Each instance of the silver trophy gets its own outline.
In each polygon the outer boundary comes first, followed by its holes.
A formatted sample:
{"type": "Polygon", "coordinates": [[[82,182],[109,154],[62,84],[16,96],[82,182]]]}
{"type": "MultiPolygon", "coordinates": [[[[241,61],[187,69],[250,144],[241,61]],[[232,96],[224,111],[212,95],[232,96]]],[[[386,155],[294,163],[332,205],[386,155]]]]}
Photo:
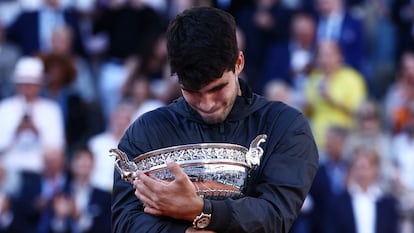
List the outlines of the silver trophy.
{"type": "Polygon", "coordinates": [[[225,143],[209,143],[191,144],[168,147],[152,151],[139,155],[132,161],[129,160],[127,155],[122,151],[118,149],[110,149],[110,155],[116,157],[115,164],[116,169],[124,180],[132,183],[137,177],[136,171],[139,170],[154,178],[166,181],[173,181],[174,177],[171,171],[167,169],[165,161],[170,158],[180,165],[184,171],[188,176],[196,188],[198,196],[211,199],[238,198],[244,196],[243,191],[244,191],[249,173],[260,165],[260,160],[264,150],[259,145],[265,141],[267,137],[264,133],[256,137],[250,144],[250,148],[235,144],[225,143]]]}

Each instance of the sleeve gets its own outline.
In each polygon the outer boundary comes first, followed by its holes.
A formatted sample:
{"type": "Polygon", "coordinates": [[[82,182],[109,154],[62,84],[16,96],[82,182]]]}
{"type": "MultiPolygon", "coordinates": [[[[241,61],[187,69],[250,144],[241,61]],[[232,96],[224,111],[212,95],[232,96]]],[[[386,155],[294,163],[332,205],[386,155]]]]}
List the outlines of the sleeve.
{"type": "Polygon", "coordinates": [[[318,154],[316,146],[307,121],[301,113],[290,126],[285,127],[290,122],[287,118],[294,119],[292,115],[284,118],[287,121],[281,121],[273,120],[275,125],[267,142],[269,145],[264,148],[265,153],[259,169],[253,172],[246,191],[246,197],[236,200],[229,199],[222,201],[212,201],[213,206],[212,221],[208,228],[217,232],[257,233],[278,232],[288,232],[299,213],[304,200],[310,188],[318,168],[318,154]]]}
{"type": "Polygon", "coordinates": [[[367,93],[366,84],[364,79],[361,75],[360,73],[355,70],[348,70],[347,73],[346,77],[343,77],[343,82],[341,86],[353,87],[352,88],[352,90],[343,89],[344,93],[343,92],[342,100],[336,100],[342,102],[351,112],[355,112],[362,102],[366,99],[367,93]]]}
{"type": "MultiPolygon", "coordinates": [[[[159,217],[150,215],[144,212],[143,208],[143,204],[138,200],[134,194],[134,190],[131,184],[121,179],[119,174],[115,169],[114,178],[114,183],[112,199],[112,205],[111,209],[112,213],[111,219],[112,225],[112,232],[117,233],[134,233],[138,232],[147,233],[184,233],[186,228],[190,227],[190,223],[185,221],[181,221],[166,217],[159,217]]],[[[144,137],[145,139],[144,132],[141,127],[135,127],[133,126],[128,129],[124,137],[122,138],[118,147],[128,155],[132,155],[138,151],[142,151],[142,149],[136,147],[136,145],[140,145],[144,146],[149,144],[143,140],[140,144],[136,142],[144,137]],[[139,128],[141,130],[133,130],[139,128]],[[132,142],[132,137],[135,142],[132,142]]]]}

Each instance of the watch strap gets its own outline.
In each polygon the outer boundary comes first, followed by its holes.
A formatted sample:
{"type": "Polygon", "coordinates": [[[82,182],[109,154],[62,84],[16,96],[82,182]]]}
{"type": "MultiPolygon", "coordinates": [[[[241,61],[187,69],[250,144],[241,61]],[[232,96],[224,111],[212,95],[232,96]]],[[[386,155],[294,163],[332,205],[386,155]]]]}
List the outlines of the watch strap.
{"type": "Polygon", "coordinates": [[[204,204],[203,208],[202,213],[207,214],[211,214],[212,212],[212,204],[210,200],[209,199],[205,199],[204,197],[203,202],[204,200],[204,204]]]}
{"type": "Polygon", "coordinates": [[[193,221],[193,228],[196,229],[202,229],[206,228],[209,224],[211,220],[212,206],[212,205],[211,201],[207,199],[203,199],[203,209],[201,213],[198,216],[197,215],[193,221]]]}

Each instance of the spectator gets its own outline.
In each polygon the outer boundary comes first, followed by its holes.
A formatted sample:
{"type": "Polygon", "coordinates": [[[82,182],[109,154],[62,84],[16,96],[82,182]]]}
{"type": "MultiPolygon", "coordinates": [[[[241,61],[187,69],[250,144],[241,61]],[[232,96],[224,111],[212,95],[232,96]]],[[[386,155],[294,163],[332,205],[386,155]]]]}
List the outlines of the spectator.
{"type": "Polygon", "coordinates": [[[372,82],[372,90],[374,91],[371,96],[378,100],[383,98],[387,88],[393,80],[396,62],[396,41],[397,39],[396,26],[393,22],[391,14],[391,2],[396,2],[392,0],[366,0],[362,1],[358,0],[362,3],[357,7],[354,10],[364,22],[364,33],[366,40],[366,52],[365,63],[370,74],[372,82]]]}
{"type": "Polygon", "coordinates": [[[330,40],[336,41],[343,52],[344,63],[352,67],[363,74],[363,61],[365,53],[365,38],[362,20],[352,15],[348,10],[347,6],[343,0],[316,0],[318,18],[317,26],[317,41],[330,40]]]}
{"type": "Polygon", "coordinates": [[[82,148],[75,149],[70,168],[71,178],[69,190],[63,194],[58,195],[53,201],[53,215],[50,229],[50,233],[66,232],[87,233],[110,233],[110,208],[111,198],[110,193],[102,190],[93,186],[90,179],[91,171],[93,170],[94,162],[92,153],[86,148],[82,148]]]}
{"type": "Polygon", "coordinates": [[[325,217],[330,214],[333,210],[329,205],[330,200],[341,193],[345,190],[345,183],[349,167],[349,162],[344,155],[344,148],[348,133],[345,128],[333,125],[329,127],[326,136],[326,142],[325,147],[321,148],[321,153],[320,166],[308,196],[309,202],[313,203],[311,210],[303,216],[308,218],[311,223],[310,228],[313,232],[318,233],[322,232],[325,217]]]}
{"type": "Polygon", "coordinates": [[[64,148],[47,148],[44,153],[43,157],[44,169],[41,173],[23,172],[21,175],[22,184],[17,199],[18,207],[18,212],[16,212],[16,217],[19,225],[24,227],[24,232],[49,232],[52,226],[53,208],[53,204],[56,198],[67,190],[69,183],[69,178],[66,165],[64,152],[64,148]]]}
{"type": "Polygon", "coordinates": [[[12,79],[13,74],[13,70],[16,63],[21,54],[21,52],[17,45],[14,44],[7,40],[6,32],[4,24],[0,21],[0,100],[11,95],[15,94],[15,90],[12,79]]]}
{"type": "Polygon", "coordinates": [[[45,147],[55,147],[60,148],[65,146],[63,113],[56,102],[40,97],[40,91],[44,81],[44,65],[40,59],[33,57],[22,57],[17,63],[15,68],[13,80],[17,87],[17,92],[14,96],[7,98],[0,102],[0,114],[2,118],[0,125],[1,130],[0,135],[0,150],[3,157],[5,166],[16,172],[26,170],[39,173],[43,168],[42,158],[45,147]]]}
{"type": "Polygon", "coordinates": [[[399,133],[395,135],[392,141],[392,145],[393,159],[395,160],[397,167],[397,186],[395,190],[394,190],[398,195],[400,209],[402,217],[402,225],[404,229],[404,232],[411,232],[414,228],[414,179],[412,173],[414,169],[414,102],[412,102],[412,108],[411,117],[399,133]]]}
{"type": "Polygon", "coordinates": [[[142,76],[137,76],[132,78],[126,83],[125,88],[126,88],[125,93],[125,98],[130,99],[135,106],[135,112],[131,119],[133,121],[141,115],[147,112],[155,109],[159,107],[164,106],[163,102],[155,98],[151,90],[150,80],[146,76],[140,75],[142,76]]]}
{"type": "Polygon", "coordinates": [[[402,55],[399,68],[396,76],[397,76],[395,83],[389,88],[386,97],[384,101],[386,108],[386,114],[389,126],[393,133],[399,133],[410,118],[410,106],[413,101],[414,103],[414,52],[410,51],[405,51],[402,55]]]}
{"type": "Polygon", "coordinates": [[[150,91],[152,96],[162,102],[169,103],[177,97],[176,90],[170,86],[169,87],[170,71],[169,66],[167,60],[167,56],[166,41],[165,34],[161,33],[153,42],[148,45],[148,46],[141,55],[131,73],[130,76],[124,85],[124,95],[130,95],[132,91],[127,89],[131,88],[131,83],[138,79],[147,79],[148,81],[149,87],[148,91],[150,91]]]}
{"type": "Polygon", "coordinates": [[[63,9],[60,4],[60,0],[45,0],[45,5],[35,10],[26,10],[22,11],[7,29],[8,38],[20,46],[25,55],[33,55],[37,53],[49,52],[51,48],[51,37],[53,29],[58,26],[69,25],[74,32],[74,48],[79,54],[83,54],[84,50],[80,38],[78,17],[76,13],[63,9]]]}
{"type": "Polygon", "coordinates": [[[42,96],[48,98],[57,102],[62,110],[64,118],[67,147],[69,152],[75,147],[86,142],[90,137],[98,132],[103,127],[98,124],[103,122],[99,109],[96,109],[96,106],[91,103],[84,101],[78,93],[71,89],[71,85],[76,77],[76,70],[72,61],[69,57],[57,54],[47,54],[42,57],[45,65],[46,80],[41,92],[42,96]]]}
{"type": "Polygon", "coordinates": [[[382,162],[380,172],[381,184],[389,191],[391,183],[394,178],[394,168],[391,150],[391,134],[385,129],[384,124],[383,112],[381,109],[380,103],[372,99],[368,99],[359,106],[354,116],[353,125],[347,138],[345,147],[345,156],[349,157],[354,149],[365,145],[377,150],[382,162]]]}
{"type": "Polygon", "coordinates": [[[307,100],[305,104],[305,110],[310,118],[317,144],[320,148],[324,148],[325,144],[325,138],[326,131],[330,125],[339,125],[349,129],[352,125],[353,115],[361,103],[366,99],[367,95],[365,81],[359,72],[343,63],[343,59],[341,51],[337,43],[334,41],[319,41],[317,55],[317,65],[310,74],[305,88],[307,100]]]}
{"type": "Polygon", "coordinates": [[[386,233],[395,233],[399,232],[399,215],[397,209],[397,202],[394,196],[384,191],[379,184],[379,178],[381,166],[381,159],[375,149],[370,147],[357,147],[353,153],[350,165],[350,169],[347,181],[346,191],[339,195],[331,202],[332,210],[324,221],[327,226],[326,233],[342,233],[363,232],[386,233]]]}
{"type": "Polygon", "coordinates": [[[295,105],[302,109],[304,88],[308,76],[314,65],[314,62],[316,50],[316,34],[316,23],[314,18],[310,15],[303,13],[294,14],[290,27],[291,33],[290,38],[287,42],[277,43],[269,48],[268,58],[266,60],[267,63],[265,68],[264,81],[265,84],[271,80],[275,79],[282,80],[291,86],[294,93],[295,105]]]}
{"type": "Polygon", "coordinates": [[[316,51],[316,23],[314,18],[310,15],[303,13],[298,13],[293,16],[290,28],[290,36],[288,41],[284,43],[276,43],[270,47],[268,55],[269,56],[266,60],[268,63],[265,68],[265,82],[272,79],[279,79],[283,80],[291,86],[299,91],[302,85],[304,76],[307,76],[312,67],[316,51]]]}
{"type": "Polygon", "coordinates": [[[75,93],[79,94],[83,101],[90,103],[96,101],[97,96],[96,91],[97,93],[94,77],[93,79],[92,71],[88,62],[88,61],[74,51],[72,47],[74,38],[74,34],[72,29],[67,26],[57,26],[52,32],[51,51],[43,55],[56,55],[60,56],[65,57],[72,62],[76,70],[76,77],[70,87],[75,93]]]}
{"type": "Polygon", "coordinates": [[[107,191],[112,191],[114,171],[114,158],[109,158],[109,149],[116,147],[116,146],[127,128],[130,124],[135,110],[135,106],[127,102],[120,102],[112,114],[105,132],[92,136],[88,142],[88,146],[93,154],[94,158],[94,166],[92,174],[91,173],[92,184],[97,187],[107,191]]]}
{"type": "Polygon", "coordinates": [[[107,34],[109,43],[106,54],[106,58],[101,67],[98,77],[98,92],[105,119],[107,120],[117,104],[121,100],[122,88],[131,73],[130,63],[140,59],[143,53],[158,37],[160,33],[164,30],[162,18],[150,7],[147,4],[140,1],[121,1],[111,0],[108,8],[103,11],[101,15],[96,21],[94,27],[94,32],[99,34],[103,32],[107,34]]]}

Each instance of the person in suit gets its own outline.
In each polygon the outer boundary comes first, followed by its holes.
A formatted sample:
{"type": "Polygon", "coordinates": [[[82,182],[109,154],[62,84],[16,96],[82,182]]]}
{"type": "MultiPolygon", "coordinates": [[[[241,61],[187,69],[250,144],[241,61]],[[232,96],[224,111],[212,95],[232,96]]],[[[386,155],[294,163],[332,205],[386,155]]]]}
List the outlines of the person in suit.
{"type": "Polygon", "coordinates": [[[20,179],[22,180],[20,189],[16,197],[16,205],[17,205],[15,214],[16,220],[20,226],[23,226],[23,232],[32,233],[48,233],[49,223],[51,219],[53,202],[56,197],[67,190],[69,182],[69,177],[66,170],[65,157],[63,148],[47,148],[43,155],[44,169],[41,174],[30,172],[23,172],[20,179]]]}
{"type": "Polygon", "coordinates": [[[73,232],[80,233],[110,233],[110,209],[111,197],[110,193],[93,186],[90,179],[93,166],[94,166],[94,160],[92,152],[87,147],[80,147],[74,151],[70,166],[71,180],[67,192],[57,196],[53,202],[53,215],[50,224],[49,233],[69,233],[73,232]]]}
{"type": "Polygon", "coordinates": [[[317,41],[328,40],[337,41],[344,56],[344,62],[360,72],[365,73],[363,67],[363,60],[365,52],[365,38],[362,20],[356,17],[350,13],[343,0],[316,0],[317,8],[317,14],[318,18],[317,23],[317,41]]]}
{"type": "Polygon", "coordinates": [[[46,0],[44,6],[34,11],[24,11],[8,26],[7,31],[8,39],[21,47],[23,54],[28,55],[33,55],[40,52],[49,52],[51,48],[51,38],[53,29],[58,26],[67,25],[71,27],[74,32],[74,49],[80,54],[85,54],[81,40],[78,15],[76,13],[66,9],[62,9],[60,5],[60,0],[46,0]]]}
{"type": "Polygon", "coordinates": [[[355,148],[351,160],[347,183],[345,191],[332,200],[330,204],[333,207],[331,212],[325,216],[325,233],[353,233],[362,232],[385,233],[395,233],[399,232],[399,222],[398,203],[395,197],[383,190],[380,184],[380,176],[381,160],[377,151],[372,146],[363,146],[355,148]]]}
{"type": "Polygon", "coordinates": [[[316,54],[316,25],[315,18],[311,15],[307,13],[298,13],[293,16],[290,28],[291,35],[288,41],[280,43],[273,44],[269,49],[264,70],[263,84],[265,89],[267,85],[274,80],[280,80],[288,84],[293,90],[297,106],[300,107],[303,102],[303,89],[308,76],[314,65],[314,61],[316,54]]]}
{"type": "Polygon", "coordinates": [[[330,213],[331,211],[330,207],[328,204],[330,199],[342,192],[345,188],[345,180],[349,167],[349,163],[344,156],[343,152],[344,150],[344,145],[348,136],[348,132],[344,127],[333,125],[329,127],[326,136],[326,142],[325,147],[321,148],[321,157],[320,166],[317,173],[308,196],[308,202],[312,203],[311,210],[302,215],[302,217],[309,220],[312,232],[319,233],[323,230],[323,225],[322,225],[325,213],[330,213]]]}

